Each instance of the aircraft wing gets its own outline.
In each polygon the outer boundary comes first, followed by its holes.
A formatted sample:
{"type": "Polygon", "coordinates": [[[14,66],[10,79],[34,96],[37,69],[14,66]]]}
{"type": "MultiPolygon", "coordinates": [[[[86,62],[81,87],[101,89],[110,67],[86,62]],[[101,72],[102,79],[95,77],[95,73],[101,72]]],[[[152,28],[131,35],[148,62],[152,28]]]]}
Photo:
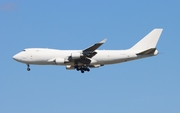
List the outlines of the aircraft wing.
{"type": "Polygon", "coordinates": [[[105,39],[103,40],[102,41],[95,44],[87,48],[82,51],[85,56],[91,58],[98,53],[94,51],[99,48],[101,45],[105,43],[107,39],[105,39]]]}

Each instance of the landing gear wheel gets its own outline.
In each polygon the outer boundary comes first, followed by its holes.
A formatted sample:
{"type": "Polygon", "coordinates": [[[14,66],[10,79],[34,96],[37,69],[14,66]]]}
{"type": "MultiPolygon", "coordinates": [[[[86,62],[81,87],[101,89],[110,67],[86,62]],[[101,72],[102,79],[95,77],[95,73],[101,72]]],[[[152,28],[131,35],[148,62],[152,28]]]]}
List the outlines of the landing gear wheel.
{"type": "Polygon", "coordinates": [[[30,66],[31,65],[27,64],[27,71],[30,71],[30,66]]]}
{"type": "Polygon", "coordinates": [[[27,68],[27,71],[30,71],[30,68],[27,68]]]}
{"type": "Polygon", "coordinates": [[[84,73],[84,70],[81,70],[81,73],[84,73]]]}
{"type": "Polygon", "coordinates": [[[77,71],[81,71],[81,73],[85,73],[83,72],[87,71],[89,72],[91,70],[87,67],[89,66],[84,65],[82,66],[75,66],[75,68],[77,71]]]}
{"type": "Polygon", "coordinates": [[[75,69],[78,71],[81,69],[78,67],[75,69]]]}
{"type": "Polygon", "coordinates": [[[88,73],[90,70],[88,67],[87,69],[88,73]]]}

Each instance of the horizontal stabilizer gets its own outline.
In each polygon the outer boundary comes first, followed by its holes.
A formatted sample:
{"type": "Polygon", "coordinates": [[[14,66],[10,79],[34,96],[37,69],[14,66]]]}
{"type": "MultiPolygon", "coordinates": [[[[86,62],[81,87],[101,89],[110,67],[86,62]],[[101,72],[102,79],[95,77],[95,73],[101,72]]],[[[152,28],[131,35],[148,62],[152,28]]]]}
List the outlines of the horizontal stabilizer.
{"type": "Polygon", "coordinates": [[[138,55],[147,55],[154,54],[154,53],[156,50],[156,48],[153,48],[146,50],[142,52],[135,54],[138,55]]]}

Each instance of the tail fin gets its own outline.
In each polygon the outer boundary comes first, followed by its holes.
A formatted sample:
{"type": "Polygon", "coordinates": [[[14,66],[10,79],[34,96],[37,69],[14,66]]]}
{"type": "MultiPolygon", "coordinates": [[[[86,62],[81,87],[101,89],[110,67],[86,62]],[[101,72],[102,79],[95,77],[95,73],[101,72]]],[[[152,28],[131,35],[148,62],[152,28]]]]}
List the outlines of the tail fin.
{"type": "Polygon", "coordinates": [[[129,49],[134,50],[145,50],[153,48],[156,48],[157,43],[159,39],[163,29],[155,29],[153,30],[142,39],[132,47],[129,49]]]}

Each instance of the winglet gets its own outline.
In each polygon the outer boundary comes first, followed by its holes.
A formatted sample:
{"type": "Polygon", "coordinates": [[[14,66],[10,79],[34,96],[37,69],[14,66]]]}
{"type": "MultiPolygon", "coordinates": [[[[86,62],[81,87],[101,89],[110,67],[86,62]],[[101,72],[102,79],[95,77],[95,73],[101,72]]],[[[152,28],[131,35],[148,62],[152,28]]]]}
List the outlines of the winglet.
{"type": "Polygon", "coordinates": [[[100,42],[98,42],[104,44],[107,40],[108,39],[104,39],[100,42]]]}

